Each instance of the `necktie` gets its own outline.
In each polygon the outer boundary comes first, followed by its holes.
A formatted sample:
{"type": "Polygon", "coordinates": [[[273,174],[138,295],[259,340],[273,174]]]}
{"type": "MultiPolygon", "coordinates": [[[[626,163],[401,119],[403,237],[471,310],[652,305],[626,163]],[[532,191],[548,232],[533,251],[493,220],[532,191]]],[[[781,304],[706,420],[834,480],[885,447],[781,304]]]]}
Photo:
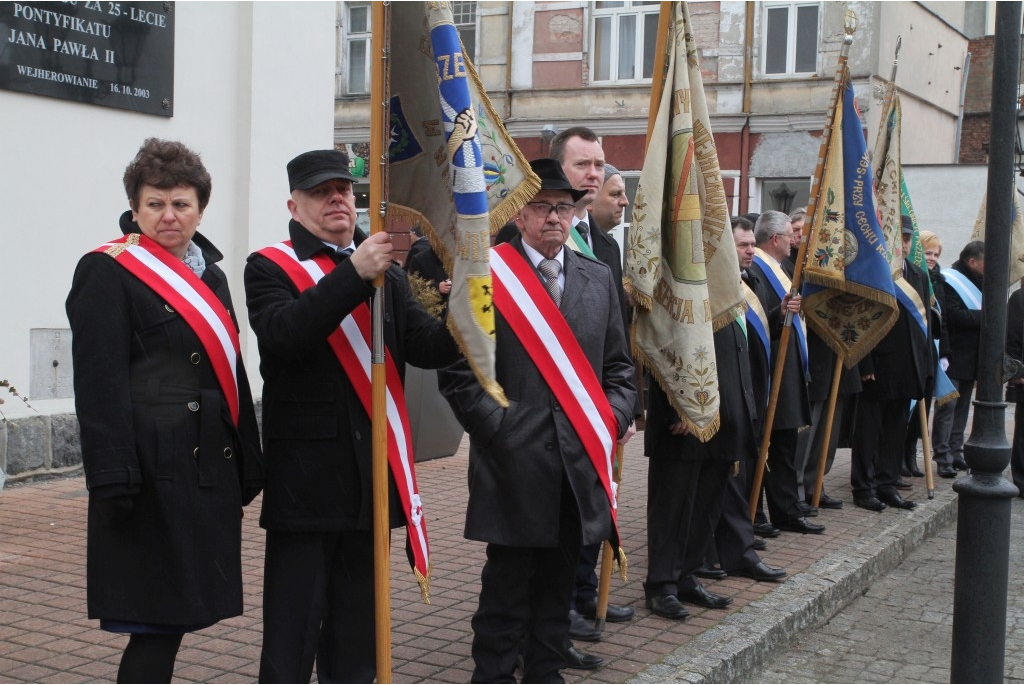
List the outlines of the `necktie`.
{"type": "Polygon", "coordinates": [[[542,259],[537,268],[545,278],[545,288],[552,298],[556,306],[560,306],[561,292],[561,288],[558,281],[558,276],[561,269],[561,265],[557,260],[549,259],[542,259]]]}
{"type": "Polygon", "coordinates": [[[590,245],[589,232],[589,227],[587,221],[581,221],[577,223],[576,228],[580,234],[584,241],[588,246],[590,245]]]}

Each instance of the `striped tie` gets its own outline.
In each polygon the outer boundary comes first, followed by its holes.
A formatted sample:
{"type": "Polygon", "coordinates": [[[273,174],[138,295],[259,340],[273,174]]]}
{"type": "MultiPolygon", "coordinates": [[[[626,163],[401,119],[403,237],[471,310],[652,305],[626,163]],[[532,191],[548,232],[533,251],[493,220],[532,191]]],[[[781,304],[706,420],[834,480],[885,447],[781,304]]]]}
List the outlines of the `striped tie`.
{"type": "Polygon", "coordinates": [[[558,277],[561,267],[560,263],[556,260],[550,259],[542,259],[537,268],[545,278],[545,287],[555,303],[556,307],[560,307],[561,292],[561,288],[558,281],[558,277]]]}

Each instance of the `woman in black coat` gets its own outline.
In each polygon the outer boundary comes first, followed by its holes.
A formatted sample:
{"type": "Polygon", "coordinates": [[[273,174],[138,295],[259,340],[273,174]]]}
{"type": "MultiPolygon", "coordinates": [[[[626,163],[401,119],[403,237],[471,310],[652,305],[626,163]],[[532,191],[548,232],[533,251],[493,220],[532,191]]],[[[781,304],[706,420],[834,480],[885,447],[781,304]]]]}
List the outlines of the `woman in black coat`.
{"type": "Polygon", "coordinates": [[[223,255],[196,231],[209,198],[212,182],[198,155],[179,143],[148,139],[125,172],[124,183],[131,209],[120,217],[122,236],[85,255],[78,264],[66,306],[73,334],[74,383],[89,504],[87,544],[87,593],[89,618],[98,618],[102,629],[131,635],[120,664],[117,682],[170,682],[182,635],[242,613],[241,550],[241,509],[259,493],[263,477],[258,433],[249,385],[238,350],[237,327],[225,276],[215,264],[223,255]]]}

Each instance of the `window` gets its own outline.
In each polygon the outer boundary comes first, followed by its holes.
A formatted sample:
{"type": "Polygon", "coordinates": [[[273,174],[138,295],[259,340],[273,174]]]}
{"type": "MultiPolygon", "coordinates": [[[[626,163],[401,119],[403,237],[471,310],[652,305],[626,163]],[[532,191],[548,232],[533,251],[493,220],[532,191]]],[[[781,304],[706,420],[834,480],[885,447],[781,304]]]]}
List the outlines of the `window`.
{"type": "Polygon", "coordinates": [[[370,48],[371,42],[370,9],[369,3],[357,3],[345,2],[344,7],[344,17],[342,21],[343,49],[342,59],[344,66],[342,70],[343,84],[339,84],[338,92],[348,94],[369,94],[370,72],[370,48]]]}
{"type": "MultiPolygon", "coordinates": [[[[371,48],[370,3],[350,2],[341,2],[339,29],[339,64],[337,75],[336,94],[341,95],[369,94],[371,66],[370,62],[371,48]]],[[[454,20],[469,59],[475,61],[477,2],[451,2],[454,20]]]]}
{"type": "Polygon", "coordinates": [[[817,73],[819,7],[817,3],[786,3],[784,4],[766,4],[764,18],[764,71],[765,75],[782,74],[817,73]]]}
{"type": "Polygon", "coordinates": [[[593,35],[591,82],[637,82],[650,81],[653,73],[659,16],[659,2],[616,1],[593,2],[593,35]]]}
{"type": "Polygon", "coordinates": [[[465,56],[475,64],[476,58],[476,40],[477,28],[476,24],[478,3],[474,1],[456,1],[451,3],[453,19],[460,36],[465,52],[465,56]]]}

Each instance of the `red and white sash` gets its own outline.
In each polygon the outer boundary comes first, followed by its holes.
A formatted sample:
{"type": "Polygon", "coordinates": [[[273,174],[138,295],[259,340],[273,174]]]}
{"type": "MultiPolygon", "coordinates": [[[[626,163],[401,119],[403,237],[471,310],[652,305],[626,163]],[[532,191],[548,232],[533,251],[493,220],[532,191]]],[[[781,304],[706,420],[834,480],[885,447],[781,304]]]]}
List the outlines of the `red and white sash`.
{"type": "MultiPolygon", "coordinates": [[[[386,411],[388,422],[388,460],[408,521],[407,527],[414,558],[414,571],[426,598],[429,578],[429,548],[421,501],[416,482],[411,435],[402,383],[396,366],[389,351],[385,350],[386,380],[386,411]]],[[[349,315],[344,318],[327,340],[362,403],[367,415],[372,416],[371,354],[372,350],[371,313],[367,303],[362,303],[349,315]]],[[[257,251],[280,267],[300,292],[312,287],[336,266],[327,255],[320,253],[307,260],[299,260],[289,240],[257,251]]]]}
{"type": "Polygon", "coordinates": [[[493,282],[494,302],[541,373],[575,430],[600,479],[608,496],[617,543],[617,487],[613,478],[613,458],[618,423],[602,386],[572,331],[526,259],[508,243],[492,247],[490,260],[493,282]]]}
{"type": "Polygon", "coordinates": [[[238,335],[228,311],[215,294],[192,270],[157,243],[145,235],[132,233],[98,247],[93,251],[107,254],[150,288],[181,316],[199,338],[209,358],[216,377],[228,404],[232,420],[237,427],[239,412],[239,396],[236,370],[240,352],[238,335]]]}

